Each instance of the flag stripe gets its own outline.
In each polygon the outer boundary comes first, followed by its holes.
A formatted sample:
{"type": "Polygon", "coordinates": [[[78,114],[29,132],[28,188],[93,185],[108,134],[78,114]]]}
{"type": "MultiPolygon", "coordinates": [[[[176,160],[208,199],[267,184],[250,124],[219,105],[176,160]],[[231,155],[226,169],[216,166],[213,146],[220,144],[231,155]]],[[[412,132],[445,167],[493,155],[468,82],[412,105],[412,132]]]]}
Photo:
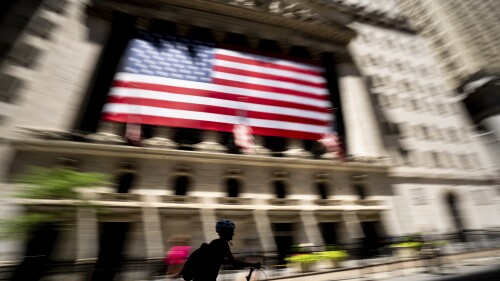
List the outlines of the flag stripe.
{"type": "MultiPolygon", "coordinates": [[[[316,73],[312,74],[300,72],[271,68],[265,66],[248,64],[231,61],[227,61],[222,58],[214,61],[214,65],[217,66],[235,69],[248,70],[252,72],[265,74],[272,73],[281,77],[288,77],[299,80],[305,82],[316,84],[322,84],[326,83],[326,79],[322,76],[316,73]]],[[[219,54],[215,56],[219,59],[219,54]]]]}
{"type": "Polygon", "coordinates": [[[291,71],[307,74],[316,75],[320,73],[324,72],[324,68],[312,65],[294,62],[287,60],[277,59],[269,57],[261,56],[252,54],[252,55],[225,49],[215,49],[215,59],[222,60],[237,62],[250,65],[263,66],[270,68],[291,71]]]}
{"type": "MultiPolygon", "coordinates": [[[[290,93],[275,93],[263,90],[245,89],[236,87],[196,82],[190,82],[188,85],[181,80],[134,74],[129,74],[119,73],[115,79],[124,83],[128,83],[130,87],[145,88],[143,83],[149,84],[146,88],[152,90],[154,88],[160,91],[166,91],[170,92],[183,91],[180,93],[188,94],[196,92],[205,94],[216,93],[220,93],[229,94],[238,97],[244,96],[279,101],[283,101],[296,104],[320,108],[322,108],[324,112],[330,104],[326,97],[321,97],[314,95],[308,97],[295,95],[290,93]]],[[[232,83],[237,86],[237,83],[232,83]]]]}
{"type": "MultiPolygon", "coordinates": [[[[216,92],[195,89],[176,87],[146,83],[115,81],[109,95],[147,97],[163,100],[170,100],[176,97],[171,95],[183,95],[183,99],[200,100],[204,98],[218,99],[226,101],[238,101],[241,96],[216,92]]],[[[248,102],[242,108],[250,110],[268,112],[274,112],[278,111],[284,114],[295,115],[307,115],[312,118],[323,120],[328,120],[332,118],[327,109],[321,107],[317,107],[304,104],[299,104],[291,102],[251,97],[247,96],[248,102]]]]}
{"type": "Polygon", "coordinates": [[[263,85],[258,85],[249,83],[239,80],[229,80],[216,78],[212,81],[216,84],[235,88],[242,87],[241,89],[252,90],[268,93],[277,94],[283,94],[292,96],[297,97],[301,97],[311,99],[317,98],[319,100],[327,101],[327,95],[319,96],[314,94],[310,94],[298,91],[295,91],[291,89],[286,89],[274,87],[263,85]]]}
{"type": "MultiPolygon", "coordinates": [[[[116,114],[104,112],[101,119],[108,121],[121,122],[127,122],[135,119],[140,118],[144,124],[148,124],[162,126],[175,127],[194,128],[206,130],[212,130],[230,132],[232,131],[234,125],[232,124],[202,120],[184,119],[172,117],[165,117],[153,116],[138,114],[116,114]]],[[[320,138],[322,134],[305,132],[293,130],[287,130],[279,128],[268,128],[252,126],[252,131],[254,134],[266,136],[274,136],[278,135],[287,138],[292,138],[316,140],[320,138]]]]}
{"type": "Polygon", "coordinates": [[[317,83],[299,80],[294,77],[290,76],[281,76],[275,75],[276,73],[271,74],[255,72],[251,71],[248,69],[238,69],[217,65],[214,67],[214,71],[223,73],[234,74],[240,76],[261,78],[261,79],[281,81],[286,82],[291,84],[289,85],[295,85],[312,87],[316,88],[321,89],[323,93],[326,85],[323,83],[317,83]]]}
{"type": "MultiPolygon", "coordinates": [[[[195,120],[216,122],[232,124],[236,124],[240,123],[240,117],[236,116],[227,115],[204,112],[200,112],[184,110],[171,109],[167,109],[155,107],[138,105],[122,104],[108,103],[103,107],[103,112],[120,114],[123,113],[127,113],[132,115],[139,114],[161,117],[166,117],[191,119],[195,120]]],[[[246,118],[246,123],[250,126],[262,127],[272,129],[277,128],[300,131],[319,134],[327,132],[328,128],[324,126],[290,122],[283,121],[252,118],[246,118]]]]}
{"type": "MultiPolygon", "coordinates": [[[[233,108],[223,107],[223,105],[217,106],[179,102],[177,101],[169,101],[128,97],[124,97],[110,96],[108,99],[108,103],[113,104],[124,104],[155,107],[166,109],[173,109],[220,114],[225,115],[235,115],[237,109],[233,108]]],[[[245,117],[248,118],[263,119],[280,121],[300,123],[314,125],[327,125],[328,121],[317,120],[295,116],[250,111],[246,111],[245,117]]]]}

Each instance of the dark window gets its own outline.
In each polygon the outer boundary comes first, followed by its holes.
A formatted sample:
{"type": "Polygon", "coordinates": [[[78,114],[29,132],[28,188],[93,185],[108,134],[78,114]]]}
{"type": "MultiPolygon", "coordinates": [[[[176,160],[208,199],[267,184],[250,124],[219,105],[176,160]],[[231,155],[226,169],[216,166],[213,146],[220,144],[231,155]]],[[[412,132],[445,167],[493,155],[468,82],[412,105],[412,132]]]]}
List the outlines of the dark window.
{"type": "Polygon", "coordinates": [[[13,76],[4,73],[0,73],[0,102],[11,102],[15,101],[17,92],[21,85],[21,80],[13,76]]]}
{"type": "Polygon", "coordinates": [[[362,200],[366,198],[366,192],[364,184],[360,183],[354,183],[353,186],[355,193],[360,197],[358,198],[362,200]]]}
{"type": "Polygon", "coordinates": [[[277,199],[278,198],[284,198],[286,197],[286,193],[285,189],[286,187],[283,181],[277,180],[273,182],[273,183],[275,190],[277,199]]]}
{"type": "Polygon", "coordinates": [[[239,195],[240,182],[237,179],[233,178],[229,178],[226,183],[227,187],[227,191],[228,197],[238,197],[239,195]]]}
{"type": "Polygon", "coordinates": [[[175,195],[184,196],[188,193],[187,192],[190,182],[189,178],[186,176],[178,176],[174,181],[175,191],[175,195]]]}
{"type": "Polygon", "coordinates": [[[336,229],[340,226],[340,223],[330,222],[321,222],[319,224],[322,236],[326,245],[333,246],[339,244],[337,233],[336,229]]]}
{"type": "Polygon", "coordinates": [[[117,192],[120,193],[128,193],[129,191],[132,187],[136,179],[136,175],[135,173],[127,172],[121,174],[118,179],[118,188],[117,192]]]}
{"type": "Polygon", "coordinates": [[[326,183],[320,182],[318,183],[317,184],[318,193],[319,193],[321,199],[328,199],[328,187],[326,183]]]}

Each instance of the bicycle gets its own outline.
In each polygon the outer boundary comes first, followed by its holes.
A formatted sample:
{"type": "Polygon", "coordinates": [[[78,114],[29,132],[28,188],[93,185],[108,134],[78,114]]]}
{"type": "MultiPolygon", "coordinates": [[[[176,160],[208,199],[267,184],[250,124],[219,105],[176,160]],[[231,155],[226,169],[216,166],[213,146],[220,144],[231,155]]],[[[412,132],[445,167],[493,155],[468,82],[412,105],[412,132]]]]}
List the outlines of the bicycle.
{"type": "MultiPolygon", "coordinates": [[[[257,269],[259,274],[258,277],[262,271],[263,275],[264,273],[265,279],[266,280],[267,280],[267,276],[264,271],[263,269],[266,269],[263,267],[258,268],[252,267],[250,267],[250,269],[249,274],[245,277],[247,281],[250,281],[253,273],[255,269],[257,269]]],[[[258,278],[257,276],[257,280],[261,280],[258,278]]]]}

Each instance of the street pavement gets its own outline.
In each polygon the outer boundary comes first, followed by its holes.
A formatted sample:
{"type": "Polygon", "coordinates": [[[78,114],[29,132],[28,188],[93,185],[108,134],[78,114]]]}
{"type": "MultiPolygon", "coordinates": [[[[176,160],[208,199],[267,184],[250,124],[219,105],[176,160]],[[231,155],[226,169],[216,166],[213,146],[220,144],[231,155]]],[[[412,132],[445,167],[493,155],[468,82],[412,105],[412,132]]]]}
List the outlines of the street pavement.
{"type": "Polygon", "coordinates": [[[376,281],[380,280],[389,281],[463,281],[500,281],[500,259],[497,257],[493,257],[489,258],[483,258],[463,261],[459,263],[445,265],[440,271],[426,272],[427,268],[415,268],[398,271],[367,275],[361,278],[351,279],[349,280],[364,281],[376,281]]]}

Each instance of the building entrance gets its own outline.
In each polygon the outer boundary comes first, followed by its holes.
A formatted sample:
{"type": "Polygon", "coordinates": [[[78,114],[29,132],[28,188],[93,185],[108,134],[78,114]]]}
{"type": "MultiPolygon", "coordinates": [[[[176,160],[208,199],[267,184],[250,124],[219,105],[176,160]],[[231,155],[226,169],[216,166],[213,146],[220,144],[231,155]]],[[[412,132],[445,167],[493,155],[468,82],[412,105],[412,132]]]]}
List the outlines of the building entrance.
{"type": "Polygon", "coordinates": [[[95,270],[92,276],[92,281],[97,281],[114,280],[115,274],[117,272],[123,261],[123,253],[122,255],[128,228],[129,230],[130,223],[126,222],[105,222],[101,224],[101,230],[98,260],[97,259],[95,270]]]}
{"type": "Polygon", "coordinates": [[[294,223],[272,223],[272,227],[277,247],[279,264],[286,264],[285,258],[291,254],[291,248],[294,243],[293,236],[294,223]]]}
{"type": "Polygon", "coordinates": [[[463,221],[458,208],[458,201],[457,197],[454,193],[450,192],[445,195],[445,200],[448,206],[451,216],[454,225],[457,232],[458,239],[462,242],[466,242],[466,237],[465,237],[463,221]]]}

